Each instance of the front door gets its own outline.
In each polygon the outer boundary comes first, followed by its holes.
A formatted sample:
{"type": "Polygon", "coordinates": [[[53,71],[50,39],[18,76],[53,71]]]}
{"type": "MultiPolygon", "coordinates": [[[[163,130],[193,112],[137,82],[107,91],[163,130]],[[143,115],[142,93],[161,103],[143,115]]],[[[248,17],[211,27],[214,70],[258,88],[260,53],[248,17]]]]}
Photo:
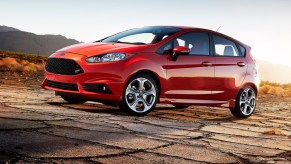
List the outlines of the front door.
{"type": "Polygon", "coordinates": [[[200,32],[192,32],[181,35],[173,40],[167,45],[165,45],[165,49],[173,48],[177,46],[184,46],[190,49],[190,55],[179,55],[176,61],[171,60],[170,54],[167,59],[168,60],[167,65],[163,66],[167,73],[167,83],[165,95],[172,103],[187,103],[191,104],[193,103],[202,102],[196,100],[207,100],[211,99],[212,81],[214,77],[214,66],[213,68],[214,61],[212,56],[210,56],[209,42],[209,38],[208,33],[200,32]]]}

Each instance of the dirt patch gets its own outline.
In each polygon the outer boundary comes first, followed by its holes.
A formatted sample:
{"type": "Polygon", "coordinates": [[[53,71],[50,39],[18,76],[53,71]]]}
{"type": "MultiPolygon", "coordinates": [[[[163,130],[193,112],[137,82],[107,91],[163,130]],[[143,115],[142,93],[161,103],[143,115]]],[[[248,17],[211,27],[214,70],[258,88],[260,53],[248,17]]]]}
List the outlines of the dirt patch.
{"type": "Polygon", "coordinates": [[[280,154],[279,155],[279,156],[287,159],[290,161],[291,161],[291,151],[286,151],[288,152],[284,152],[280,154]]]}
{"type": "Polygon", "coordinates": [[[277,129],[269,129],[271,130],[267,130],[262,133],[262,134],[271,135],[286,135],[282,133],[281,130],[277,129]]]}

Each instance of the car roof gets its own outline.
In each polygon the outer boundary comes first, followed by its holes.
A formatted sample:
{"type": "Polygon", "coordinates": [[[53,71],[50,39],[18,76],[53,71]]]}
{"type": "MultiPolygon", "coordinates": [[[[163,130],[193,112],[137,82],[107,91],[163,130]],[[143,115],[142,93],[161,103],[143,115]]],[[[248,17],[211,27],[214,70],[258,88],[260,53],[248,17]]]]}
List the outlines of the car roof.
{"type": "MultiPolygon", "coordinates": [[[[168,27],[179,28],[183,30],[188,29],[204,29],[202,28],[193,27],[187,26],[181,26],[167,25],[157,25],[155,26],[144,26],[147,27],[168,27]]],[[[207,30],[206,28],[205,30],[207,30]]]]}
{"type": "Polygon", "coordinates": [[[219,35],[223,37],[228,38],[238,43],[244,45],[242,46],[249,47],[249,48],[251,47],[246,44],[236,39],[222,33],[208,29],[195,27],[185,26],[173,26],[169,25],[169,26],[162,25],[160,26],[146,26],[149,27],[170,27],[179,28],[183,30],[184,31],[189,31],[193,30],[193,31],[195,30],[209,32],[213,34],[219,35]]]}

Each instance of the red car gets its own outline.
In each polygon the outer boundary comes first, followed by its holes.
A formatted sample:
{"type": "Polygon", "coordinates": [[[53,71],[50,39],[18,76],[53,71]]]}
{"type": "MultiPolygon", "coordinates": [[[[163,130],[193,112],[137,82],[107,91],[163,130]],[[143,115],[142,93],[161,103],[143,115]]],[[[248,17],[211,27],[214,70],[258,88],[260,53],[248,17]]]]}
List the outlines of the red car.
{"type": "Polygon", "coordinates": [[[86,43],[70,46],[59,50],[50,56],[46,64],[45,77],[42,87],[46,89],[53,90],[65,100],[70,103],[83,103],[87,101],[94,101],[109,105],[119,105],[120,108],[131,114],[138,115],[144,115],[155,108],[156,103],[168,103],[173,105],[178,108],[186,108],[190,105],[224,106],[229,107],[232,114],[237,117],[243,118],[248,117],[254,112],[256,105],[256,98],[258,91],[259,78],[255,61],[250,52],[250,47],[232,38],[217,32],[205,29],[189,27],[159,26],[152,26],[134,29],[119,33],[93,43],[86,43]]]}

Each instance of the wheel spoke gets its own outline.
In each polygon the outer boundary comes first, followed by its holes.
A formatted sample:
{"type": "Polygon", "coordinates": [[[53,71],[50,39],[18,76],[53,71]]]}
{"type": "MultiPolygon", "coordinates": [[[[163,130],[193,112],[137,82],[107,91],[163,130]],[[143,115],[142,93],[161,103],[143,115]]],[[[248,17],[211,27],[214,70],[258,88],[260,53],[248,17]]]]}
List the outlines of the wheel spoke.
{"type": "Polygon", "coordinates": [[[144,89],[144,84],[146,80],[147,79],[142,78],[138,78],[137,80],[139,83],[139,91],[143,91],[144,89]]]}
{"type": "Polygon", "coordinates": [[[148,107],[151,105],[152,104],[150,104],[143,98],[141,98],[141,101],[144,103],[142,104],[148,107]]]}
{"type": "Polygon", "coordinates": [[[245,105],[246,105],[247,99],[247,93],[244,91],[241,96],[240,101],[240,105],[244,104],[245,105]]]}
{"type": "Polygon", "coordinates": [[[256,98],[254,95],[250,97],[249,100],[255,100],[256,98]]]}
{"type": "Polygon", "coordinates": [[[138,93],[135,89],[131,88],[129,88],[128,87],[127,92],[133,94],[137,94],[138,93]]]}
{"type": "Polygon", "coordinates": [[[246,94],[246,98],[250,97],[249,96],[249,93],[250,89],[248,88],[245,90],[246,94]]]}
{"type": "Polygon", "coordinates": [[[246,102],[246,100],[241,99],[240,102],[240,104],[245,104],[246,102]]]}
{"type": "Polygon", "coordinates": [[[145,91],[144,90],[142,94],[148,96],[156,96],[155,93],[154,89],[150,89],[150,90],[145,91]]]}
{"type": "Polygon", "coordinates": [[[246,114],[248,106],[247,104],[244,104],[243,113],[246,114]]]}
{"type": "Polygon", "coordinates": [[[133,103],[129,103],[129,106],[132,108],[136,108],[137,105],[140,100],[138,99],[136,99],[133,103]]]}

